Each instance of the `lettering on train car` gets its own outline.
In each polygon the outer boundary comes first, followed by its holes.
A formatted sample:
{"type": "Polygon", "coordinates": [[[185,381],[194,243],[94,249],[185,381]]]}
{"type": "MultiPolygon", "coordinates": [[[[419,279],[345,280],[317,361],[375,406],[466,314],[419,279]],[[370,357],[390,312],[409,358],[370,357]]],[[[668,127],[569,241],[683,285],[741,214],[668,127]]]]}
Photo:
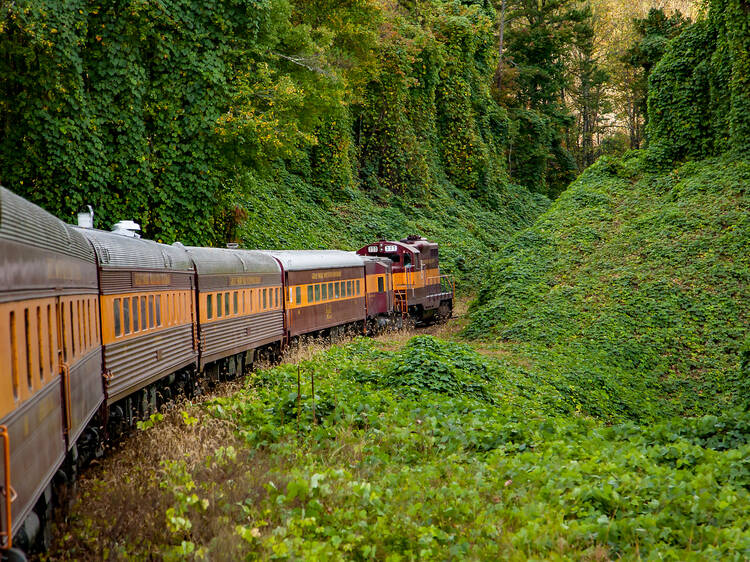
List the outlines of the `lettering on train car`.
{"type": "Polygon", "coordinates": [[[342,275],[342,271],[338,271],[316,272],[312,273],[312,279],[325,279],[340,278],[342,275]]]}
{"type": "Polygon", "coordinates": [[[171,274],[167,273],[143,272],[131,272],[133,286],[152,286],[171,285],[171,274]]]}
{"type": "Polygon", "coordinates": [[[230,286],[241,285],[259,284],[262,280],[260,276],[254,275],[245,275],[243,276],[234,276],[230,277],[230,286]]]}
{"type": "Polygon", "coordinates": [[[46,260],[47,266],[47,274],[50,279],[62,279],[72,281],[80,281],[84,280],[84,274],[88,273],[85,269],[72,264],[68,261],[62,261],[55,258],[49,258],[46,260]]]}

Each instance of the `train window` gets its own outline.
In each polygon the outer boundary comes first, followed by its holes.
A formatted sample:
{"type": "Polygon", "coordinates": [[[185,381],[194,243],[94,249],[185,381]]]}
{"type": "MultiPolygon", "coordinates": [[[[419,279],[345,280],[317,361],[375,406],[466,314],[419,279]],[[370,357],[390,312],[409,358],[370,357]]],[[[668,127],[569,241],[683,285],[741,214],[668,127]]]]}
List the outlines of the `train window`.
{"type": "Polygon", "coordinates": [[[213,316],[213,296],[212,294],[208,294],[206,298],[206,301],[207,319],[211,319],[213,316]]]}
{"type": "Polygon", "coordinates": [[[85,306],[81,300],[76,300],[76,306],[79,341],[79,351],[82,353],[87,347],[86,330],[84,314],[85,312],[85,306]]]}
{"type": "MultiPolygon", "coordinates": [[[[147,302],[145,296],[140,296],[140,307],[141,329],[146,331],[147,327],[147,302]]],[[[136,311],[135,313],[135,308],[138,307],[138,301],[137,298],[134,304],[134,326],[137,326],[138,321],[136,311]]]]}
{"type": "Polygon", "coordinates": [[[156,322],[156,326],[161,326],[161,295],[156,295],[155,298],[155,304],[156,322]]]}
{"type": "Polygon", "coordinates": [[[356,291],[355,293],[358,297],[361,293],[360,288],[361,290],[361,284],[359,279],[357,279],[356,282],[356,291]]]}
{"type": "Polygon", "coordinates": [[[75,314],[75,320],[77,325],[78,345],[78,349],[80,353],[83,350],[82,331],[82,326],[81,305],[80,300],[76,300],[75,314]]]}
{"type": "Polygon", "coordinates": [[[314,296],[313,298],[313,293],[314,289],[312,285],[308,285],[307,290],[307,302],[309,303],[313,302],[314,296]]]}
{"type": "Polygon", "coordinates": [[[238,314],[238,292],[234,290],[233,295],[233,310],[234,314],[238,314]]]}
{"type": "Polygon", "coordinates": [[[26,368],[27,382],[29,391],[32,391],[32,370],[31,347],[31,338],[29,316],[29,309],[25,307],[24,312],[25,341],[26,363],[26,368]]]}
{"type": "MultiPolygon", "coordinates": [[[[73,301],[70,301],[68,309],[70,310],[70,316],[68,316],[68,321],[70,324],[70,353],[71,357],[76,357],[76,331],[75,318],[73,315],[73,301]]],[[[63,311],[66,309],[63,307],[63,311]]]]}
{"type": "Polygon", "coordinates": [[[323,283],[325,284],[322,284],[322,300],[327,300],[328,296],[327,291],[327,284],[323,283]]]}
{"type": "Polygon", "coordinates": [[[348,297],[352,296],[352,281],[347,281],[346,284],[346,296],[348,297]]]}
{"type": "Polygon", "coordinates": [[[262,298],[262,308],[264,311],[267,307],[267,289],[265,288],[263,289],[262,298]]]}
{"type": "Polygon", "coordinates": [[[123,301],[123,323],[124,331],[123,329],[125,335],[129,334],[131,330],[130,317],[130,300],[126,298],[123,301]]]}
{"type": "MultiPolygon", "coordinates": [[[[139,325],[140,327],[139,318],[139,297],[132,297],[132,302],[133,324],[133,331],[135,332],[139,331],[139,325]]],[[[145,323],[145,317],[144,320],[145,323]]],[[[146,315],[141,315],[144,316],[146,315]]]]}
{"type": "Polygon", "coordinates": [[[90,327],[90,307],[88,299],[84,299],[86,300],[82,300],[81,305],[83,317],[84,334],[85,348],[88,350],[91,344],[90,327]]]}
{"type": "Polygon", "coordinates": [[[88,349],[88,334],[86,322],[86,303],[84,300],[80,300],[79,303],[80,304],[79,311],[79,324],[80,328],[82,345],[80,346],[81,351],[88,349]]]}
{"type": "Polygon", "coordinates": [[[18,365],[17,341],[15,311],[10,311],[10,326],[11,360],[11,366],[12,382],[14,399],[18,400],[19,396],[18,365]]]}
{"type": "Polygon", "coordinates": [[[332,299],[334,298],[334,284],[335,283],[332,282],[328,283],[328,288],[329,298],[332,299]]]}
{"type": "Polygon", "coordinates": [[[230,314],[230,296],[229,292],[224,293],[225,301],[224,299],[225,309],[225,316],[229,316],[230,314]]]}
{"type": "Polygon", "coordinates": [[[76,345],[75,322],[75,318],[73,312],[73,303],[71,300],[69,304],[69,308],[70,314],[69,319],[71,330],[71,356],[74,358],[76,355],[76,345]]]}
{"type": "Polygon", "coordinates": [[[85,302],[86,314],[87,331],[88,337],[88,345],[91,346],[93,345],[93,342],[91,326],[91,300],[87,299],[85,302]]]}
{"type": "Polygon", "coordinates": [[[82,307],[84,312],[84,320],[86,327],[86,335],[87,349],[91,348],[92,342],[91,326],[90,307],[90,301],[87,297],[82,303],[82,307]]]}
{"type": "Polygon", "coordinates": [[[49,368],[50,375],[53,373],[53,358],[54,354],[53,337],[53,329],[52,316],[51,305],[47,305],[47,320],[48,342],[49,368]]]}
{"type": "Polygon", "coordinates": [[[340,298],[340,284],[339,282],[335,282],[334,284],[335,298],[340,298]]]}
{"type": "Polygon", "coordinates": [[[378,292],[384,292],[384,279],[382,276],[378,276],[377,281],[378,279],[378,292]]]}
{"type": "Polygon", "coordinates": [[[296,302],[297,304],[301,304],[301,288],[302,287],[298,286],[296,288],[296,302]]]}
{"type": "Polygon", "coordinates": [[[222,293],[217,293],[216,298],[217,296],[217,302],[216,300],[217,306],[217,317],[221,317],[222,315],[222,293]]]}
{"type": "Polygon", "coordinates": [[[113,307],[114,327],[115,337],[119,337],[121,334],[121,327],[120,304],[120,299],[114,299],[113,307]]]}
{"type": "Polygon", "coordinates": [[[279,300],[280,292],[280,288],[277,287],[275,290],[275,307],[279,308],[279,300]]]}
{"type": "Polygon", "coordinates": [[[315,302],[319,302],[321,299],[321,285],[319,284],[315,284],[315,302]]]}
{"type": "Polygon", "coordinates": [[[38,355],[38,359],[39,375],[40,381],[43,381],[44,377],[44,351],[43,344],[44,340],[42,332],[42,322],[41,307],[37,306],[36,310],[37,328],[38,355]]]}
{"type": "Polygon", "coordinates": [[[149,328],[153,328],[155,324],[154,311],[154,296],[149,294],[148,299],[149,322],[149,328]]]}
{"type": "Polygon", "coordinates": [[[56,309],[57,315],[61,322],[61,340],[63,355],[63,361],[67,363],[67,339],[66,330],[65,311],[64,304],[60,305],[56,303],[56,309]]]}

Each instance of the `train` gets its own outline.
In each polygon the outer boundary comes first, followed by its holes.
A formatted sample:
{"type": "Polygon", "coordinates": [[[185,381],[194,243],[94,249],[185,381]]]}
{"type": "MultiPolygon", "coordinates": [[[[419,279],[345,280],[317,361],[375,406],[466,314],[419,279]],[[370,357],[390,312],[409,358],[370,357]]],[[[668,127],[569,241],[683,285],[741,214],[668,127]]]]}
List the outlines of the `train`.
{"type": "Polygon", "coordinates": [[[260,359],[277,360],[288,347],[309,336],[338,336],[350,331],[367,335],[406,322],[427,323],[445,319],[452,314],[455,287],[451,278],[440,271],[438,244],[416,235],[396,241],[378,240],[354,252],[335,250],[255,250],[185,246],[179,242],[169,245],[139,237],[137,224],[122,220],[111,232],[93,228],[93,213],[79,215],[79,225],[68,224],[0,185],[0,560],[24,560],[24,551],[44,549],[49,542],[53,506],[86,464],[103,453],[105,443],[114,441],[177,394],[193,396],[202,382],[245,373],[260,359]]]}

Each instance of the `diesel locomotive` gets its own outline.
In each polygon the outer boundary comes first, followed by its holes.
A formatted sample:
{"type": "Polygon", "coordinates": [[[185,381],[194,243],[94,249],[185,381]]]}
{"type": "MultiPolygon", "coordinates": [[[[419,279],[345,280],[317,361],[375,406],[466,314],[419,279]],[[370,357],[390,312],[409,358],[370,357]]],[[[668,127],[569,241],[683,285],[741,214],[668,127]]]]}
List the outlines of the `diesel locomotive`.
{"type": "Polygon", "coordinates": [[[364,334],[408,321],[429,322],[449,317],[455,291],[450,277],[440,274],[437,244],[415,235],[399,241],[379,240],[354,252],[273,250],[269,251],[165,245],[138,237],[131,225],[120,225],[115,233],[67,224],[0,185],[0,560],[24,559],[19,549],[43,547],[49,539],[49,524],[58,489],[64,488],[87,462],[102,453],[104,443],[130,429],[177,393],[190,396],[198,390],[201,378],[216,379],[246,372],[259,357],[277,358],[291,342],[308,335],[337,335],[351,329],[364,334]]]}

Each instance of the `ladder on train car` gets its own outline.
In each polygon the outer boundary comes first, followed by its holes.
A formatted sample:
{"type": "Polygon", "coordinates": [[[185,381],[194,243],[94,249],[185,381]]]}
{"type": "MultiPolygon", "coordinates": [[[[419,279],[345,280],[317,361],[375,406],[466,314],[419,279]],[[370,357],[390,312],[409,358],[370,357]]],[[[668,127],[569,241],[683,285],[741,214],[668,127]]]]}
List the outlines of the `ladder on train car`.
{"type": "Polygon", "coordinates": [[[402,318],[404,318],[408,315],[408,311],[407,290],[403,289],[395,289],[394,292],[394,301],[395,307],[401,314],[402,318]]]}

